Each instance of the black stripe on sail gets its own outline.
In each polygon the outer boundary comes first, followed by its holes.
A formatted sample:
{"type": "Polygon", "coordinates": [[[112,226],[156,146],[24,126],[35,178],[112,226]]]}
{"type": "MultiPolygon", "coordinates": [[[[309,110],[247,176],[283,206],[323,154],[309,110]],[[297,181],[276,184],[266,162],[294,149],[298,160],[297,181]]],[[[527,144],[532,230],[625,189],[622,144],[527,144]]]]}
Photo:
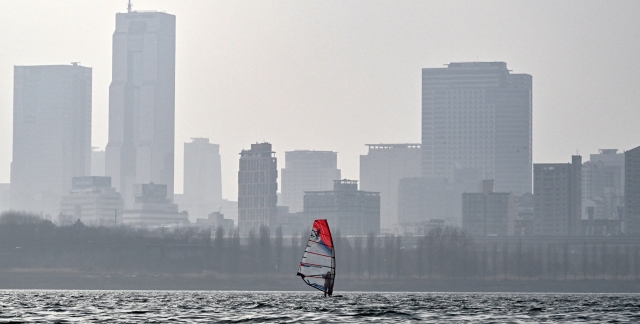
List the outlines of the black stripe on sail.
{"type": "Polygon", "coordinates": [[[307,265],[315,267],[323,267],[332,269],[335,267],[329,266],[321,265],[309,263],[303,262],[302,261],[300,265],[303,266],[307,265]]]}

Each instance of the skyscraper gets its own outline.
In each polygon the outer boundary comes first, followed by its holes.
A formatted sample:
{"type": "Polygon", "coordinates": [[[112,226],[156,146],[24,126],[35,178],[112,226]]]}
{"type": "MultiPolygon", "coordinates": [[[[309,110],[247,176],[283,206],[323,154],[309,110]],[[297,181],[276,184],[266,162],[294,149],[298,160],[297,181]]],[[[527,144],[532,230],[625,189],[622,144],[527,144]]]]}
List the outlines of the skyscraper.
{"type": "Polygon", "coordinates": [[[582,234],[581,213],[582,183],[581,179],[582,167],[581,156],[572,156],[572,163],[534,164],[534,235],[578,235],[582,234]]]}
{"type": "Polygon", "coordinates": [[[483,179],[495,179],[495,190],[501,192],[512,192],[519,195],[531,191],[532,175],[532,76],[525,74],[511,74],[505,62],[471,62],[467,63],[451,63],[445,68],[426,68],[422,70],[422,176],[453,178],[457,170],[464,169],[475,172],[483,179]]]}
{"type": "Polygon", "coordinates": [[[625,201],[624,210],[625,232],[628,233],[636,234],[640,233],[640,146],[624,152],[625,160],[625,201]]]}
{"type": "Polygon", "coordinates": [[[1,213],[6,210],[10,209],[10,184],[8,183],[0,183],[0,213],[1,213]]]}
{"type": "Polygon", "coordinates": [[[303,211],[304,191],[319,191],[332,190],[334,185],[333,181],[341,178],[341,170],[337,168],[337,153],[329,151],[319,151],[297,150],[293,151],[285,152],[285,166],[282,170],[281,204],[289,207],[289,212],[293,213],[303,211]]]}
{"type": "Polygon", "coordinates": [[[70,190],[73,177],[89,175],[91,166],[91,113],[92,69],[74,63],[70,65],[32,66],[14,66],[13,156],[11,171],[11,208],[54,215],[58,215],[61,197],[70,190]]]}
{"type": "Polygon", "coordinates": [[[241,150],[240,156],[238,178],[238,223],[240,234],[246,235],[252,230],[257,233],[261,226],[271,227],[275,224],[277,212],[277,160],[273,151],[270,143],[257,143],[251,145],[251,150],[241,150]]]}
{"type": "Polygon", "coordinates": [[[113,186],[121,193],[127,208],[133,206],[134,194],[134,184],[142,184],[151,182],[167,185],[167,198],[172,199],[174,191],[175,86],[175,16],[159,12],[133,12],[116,14],[116,29],[113,35],[112,80],[109,91],[109,140],[106,150],[106,175],[112,177],[113,186]]]}
{"type": "Polygon", "coordinates": [[[184,193],[182,197],[183,203],[180,204],[180,208],[189,212],[190,218],[205,218],[213,212],[218,210],[222,201],[221,162],[219,151],[219,145],[210,143],[208,138],[193,138],[191,143],[184,143],[184,193]]]}
{"type": "Polygon", "coordinates": [[[398,222],[398,190],[400,180],[404,178],[412,178],[420,176],[420,144],[367,144],[369,150],[367,155],[360,155],[360,186],[362,190],[376,192],[380,192],[380,209],[381,227],[387,229],[398,222]]]}
{"type": "Polygon", "coordinates": [[[95,147],[92,148],[91,159],[91,175],[94,176],[104,176],[105,172],[105,151],[95,147]]]}
{"type": "Polygon", "coordinates": [[[624,153],[617,153],[618,149],[601,149],[598,154],[590,154],[590,160],[584,163],[582,167],[582,200],[583,208],[582,210],[583,218],[587,218],[589,211],[591,207],[594,220],[602,219],[619,220],[618,210],[622,211],[624,196],[624,153]]]}

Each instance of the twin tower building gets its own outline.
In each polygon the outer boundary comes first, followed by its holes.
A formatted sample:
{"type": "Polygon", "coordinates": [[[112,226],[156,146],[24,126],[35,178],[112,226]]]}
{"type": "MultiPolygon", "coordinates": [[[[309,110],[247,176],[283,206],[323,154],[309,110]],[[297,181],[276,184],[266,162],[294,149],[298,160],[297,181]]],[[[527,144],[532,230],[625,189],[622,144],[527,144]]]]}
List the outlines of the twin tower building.
{"type": "MultiPolygon", "coordinates": [[[[165,185],[168,198],[173,195],[174,175],[176,20],[174,15],[158,12],[130,12],[116,14],[116,28],[113,36],[112,59],[112,80],[109,91],[109,139],[105,154],[105,175],[111,178],[111,184],[122,196],[126,207],[134,203],[134,185],[152,183],[165,185]]],[[[57,215],[60,210],[60,198],[72,189],[72,177],[91,176],[92,70],[77,63],[70,65],[34,66],[15,66],[14,74],[13,158],[11,168],[11,208],[57,215]]]]}

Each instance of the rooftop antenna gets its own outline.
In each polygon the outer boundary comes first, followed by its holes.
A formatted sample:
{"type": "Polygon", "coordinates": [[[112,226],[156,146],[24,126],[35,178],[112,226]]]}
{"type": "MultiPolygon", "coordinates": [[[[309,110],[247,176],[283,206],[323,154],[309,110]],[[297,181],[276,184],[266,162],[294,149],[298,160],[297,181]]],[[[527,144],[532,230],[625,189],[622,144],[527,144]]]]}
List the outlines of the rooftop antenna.
{"type": "Polygon", "coordinates": [[[131,0],[129,0],[128,3],[127,9],[128,13],[131,13],[132,9],[132,7],[131,0]]]}

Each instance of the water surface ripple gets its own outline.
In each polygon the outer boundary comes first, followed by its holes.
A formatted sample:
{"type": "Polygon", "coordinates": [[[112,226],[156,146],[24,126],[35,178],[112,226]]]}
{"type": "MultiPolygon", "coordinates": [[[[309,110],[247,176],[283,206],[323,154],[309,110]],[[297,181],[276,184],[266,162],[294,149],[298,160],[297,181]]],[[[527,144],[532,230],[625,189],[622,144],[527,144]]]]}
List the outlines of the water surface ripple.
{"type": "Polygon", "coordinates": [[[372,322],[395,323],[419,322],[432,323],[450,322],[463,323],[558,323],[562,322],[599,323],[640,323],[640,295],[628,294],[500,294],[448,293],[346,293],[340,298],[321,298],[320,294],[313,292],[236,292],[150,291],[68,291],[14,290],[0,292],[0,323],[36,322],[71,323],[77,322],[108,323],[130,323],[134,322],[157,323],[163,322],[204,323],[260,323],[264,322],[287,323],[363,323],[372,322]]]}

